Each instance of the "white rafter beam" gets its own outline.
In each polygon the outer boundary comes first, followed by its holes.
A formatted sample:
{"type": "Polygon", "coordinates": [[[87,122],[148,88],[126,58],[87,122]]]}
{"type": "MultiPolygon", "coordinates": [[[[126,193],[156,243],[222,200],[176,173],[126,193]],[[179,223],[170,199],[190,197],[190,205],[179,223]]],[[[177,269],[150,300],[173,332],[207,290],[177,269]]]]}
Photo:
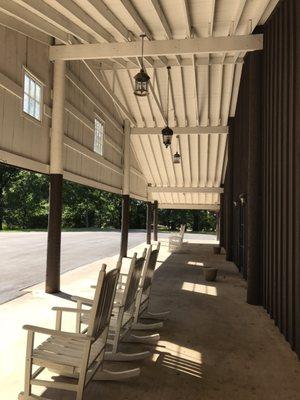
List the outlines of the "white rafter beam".
{"type": "Polygon", "coordinates": [[[51,37],[37,29],[32,27],[20,20],[14,18],[13,16],[0,12],[0,25],[7,27],[16,31],[22,34],[40,42],[47,45],[51,45],[52,41],[51,37]]]}
{"type": "Polygon", "coordinates": [[[142,19],[130,0],[121,0],[121,2],[128,13],[135,22],[137,26],[138,26],[142,33],[146,34],[149,40],[152,40],[153,38],[152,34],[149,29],[145,23],[142,19]]]}
{"type": "MultiPolygon", "coordinates": [[[[159,19],[161,24],[163,28],[167,39],[172,39],[172,34],[171,29],[163,11],[160,4],[158,0],[151,0],[151,2],[159,19]]],[[[180,57],[177,55],[175,55],[176,60],[178,64],[179,66],[180,64],[180,57]]]]}
{"type": "MultiPolygon", "coordinates": [[[[172,128],[174,135],[197,134],[228,134],[228,126],[197,126],[195,127],[176,127],[172,128]]],[[[143,128],[137,127],[131,129],[131,135],[142,135],[161,134],[161,129],[163,129],[159,127],[149,128],[143,128]]]]}
{"type": "Polygon", "coordinates": [[[184,18],[185,16],[187,31],[187,37],[191,37],[192,35],[192,28],[191,17],[189,7],[188,0],[182,0],[183,6],[184,18]]]}
{"type": "Polygon", "coordinates": [[[180,187],[176,186],[172,187],[164,187],[154,186],[152,187],[148,187],[148,191],[152,193],[223,193],[225,189],[218,187],[180,187]]]}
{"type": "Polygon", "coordinates": [[[215,16],[216,0],[211,0],[211,17],[209,23],[209,33],[208,31],[209,36],[213,36],[214,22],[215,16]]]}
{"type": "Polygon", "coordinates": [[[186,209],[205,210],[218,211],[220,208],[221,207],[217,204],[198,204],[178,203],[173,203],[175,204],[167,203],[168,204],[162,203],[158,203],[158,208],[163,209],[186,209]]]}
{"type": "Polygon", "coordinates": [[[93,31],[93,34],[98,41],[103,39],[108,42],[114,42],[115,40],[113,36],[105,29],[100,25],[91,17],[80,7],[73,1],[65,0],[56,0],[57,3],[70,13],[83,24],[93,31]]]}
{"type": "Polygon", "coordinates": [[[65,31],[60,29],[49,23],[42,18],[34,14],[30,11],[23,7],[22,7],[10,0],[0,0],[0,10],[6,14],[11,16],[33,28],[37,29],[42,32],[57,39],[63,43],[69,43],[70,35],[65,31]]]}
{"type": "MultiPolygon", "coordinates": [[[[144,44],[144,56],[152,56],[186,54],[196,54],[226,52],[254,51],[263,49],[263,34],[256,34],[254,35],[249,35],[218,37],[213,37],[186,39],[180,39],[153,41],[146,41],[144,44]]],[[[140,42],[128,42],[126,43],[110,43],[88,44],[82,44],[63,46],[51,46],[49,52],[50,60],[55,60],[59,59],[64,60],[95,59],[100,59],[126,57],[140,57],[140,42]]]]}
{"type": "Polygon", "coordinates": [[[113,26],[124,39],[129,41],[133,39],[133,35],[132,34],[121,22],[112,12],[102,0],[89,0],[89,1],[99,14],[109,22],[111,26],[113,26]]]}
{"type": "MultiPolygon", "coordinates": [[[[225,60],[223,56],[221,57],[215,57],[208,59],[208,57],[204,58],[197,58],[194,63],[196,67],[200,66],[209,65],[222,65],[243,64],[244,60],[242,57],[238,58],[231,56],[225,56],[225,60]]],[[[120,66],[109,61],[105,60],[101,66],[101,70],[126,69],[132,69],[136,70],[137,68],[135,64],[128,62],[126,62],[124,66],[120,66]]],[[[159,69],[164,68],[167,66],[159,60],[153,60],[152,64],[147,69],[159,69]]],[[[192,58],[181,59],[180,67],[193,66],[192,58]]],[[[173,59],[168,59],[167,65],[173,67],[179,67],[177,61],[173,59]]]]}
{"type": "Polygon", "coordinates": [[[14,0],[14,2],[25,8],[30,11],[34,14],[42,18],[50,24],[51,24],[62,30],[67,32],[78,38],[81,42],[86,43],[96,43],[96,40],[89,34],[77,25],[68,19],[63,15],[47,4],[39,0],[14,0]]]}
{"type": "Polygon", "coordinates": [[[126,118],[128,118],[131,123],[135,126],[136,122],[132,114],[127,110],[123,104],[119,99],[114,93],[107,83],[100,74],[98,70],[95,69],[94,65],[87,61],[83,61],[85,65],[100,85],[113,101],[115,104],[120,110],[126,118]]]}

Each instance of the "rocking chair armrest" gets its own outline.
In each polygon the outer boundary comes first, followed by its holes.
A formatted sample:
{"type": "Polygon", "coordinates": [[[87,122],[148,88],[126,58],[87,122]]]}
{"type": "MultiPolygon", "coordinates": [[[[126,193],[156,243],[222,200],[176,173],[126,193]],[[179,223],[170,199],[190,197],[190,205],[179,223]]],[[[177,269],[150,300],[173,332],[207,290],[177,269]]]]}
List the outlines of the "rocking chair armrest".
{"type": "Polygon", "coordinates": [[[58,330],[45,328],[32,325],[24,325],[23,328],[24,329],[31,332],[45,334],[51,336],[59,336],[71,339],[77,339],[85,341],[92,341],[95,339],[94,338],[88,335],[84,334],[67,332],[58,330]]]}
{"type": "Polygon", "coordinates": [[[92,305],[93,303],[93,299],[86,298],[78,296],[73,296],[72,295],[71,300],[77,301],[81,301],[84,305],[92,305]]]}
{"type": "Polygon", "coordinates": [[[52,310],[55,311],[70,312],[83,314],[89,314],[90,312],[90,310],[85,310],[76,308],[62,307],[54,306],[56,307],[52,307],[52,310]]]}

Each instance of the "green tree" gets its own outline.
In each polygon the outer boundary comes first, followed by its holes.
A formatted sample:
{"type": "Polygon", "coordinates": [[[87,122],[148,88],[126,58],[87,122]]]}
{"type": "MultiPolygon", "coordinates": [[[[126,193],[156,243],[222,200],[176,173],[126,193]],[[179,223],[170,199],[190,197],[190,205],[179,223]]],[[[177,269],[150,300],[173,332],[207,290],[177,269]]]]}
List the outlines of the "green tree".
{"type": "Polygon", "coordinates": [[[17,176],[19,172],[19,170],[13,167],[8,166],[3,164],[0,164],[0,230],[4,229],[3,228],[4,216],[4,211],[5,211],[7,207],[6,200],[6,193],[13,181],[17,176]]]}
{"type": "Polygon", "coordinates": [[[27,171],[19,171],[18,174],[7,189],[5,195],[5,200],[6,206],[4,212],[4,217],[7,225],[11,227],[17,227],[25,229],[40,228],[47,228],[48,210],[48,179],[46,176],[39,174],[34,174],[27,171]]]}

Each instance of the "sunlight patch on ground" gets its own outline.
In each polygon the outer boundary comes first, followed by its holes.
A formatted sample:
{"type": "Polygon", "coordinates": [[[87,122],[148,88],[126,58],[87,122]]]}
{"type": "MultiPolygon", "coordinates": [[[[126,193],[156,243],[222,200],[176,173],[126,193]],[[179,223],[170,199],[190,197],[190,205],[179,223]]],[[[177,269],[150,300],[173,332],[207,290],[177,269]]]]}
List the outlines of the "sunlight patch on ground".
{"type": "Polygon", "coordinates": [[[160,340],[156,348],[156,352],[153,354],[152,359],[157,364],[169,369],[175,370],[181,373],[187,374],[198,378],[202,378],[202,372],[201,368],[202,364],[202,357],[200,352],[169,342],[160,340]]]}
{"type": "Polygon", "coordinates": [[[187,264],[190,265],[195,266],[199,266],[203,267],[204,265],[204,263],[202,262],[192,261],[188,261],[187,264]]]}
{"type": "Polygon", "coordinates": [[[184,290],[193,292],[203,294],[214,296],[217,296],[217,288],[213,286],[210,286],[201,284],[197,284],[189,282],[184,282],[181,289],[184,290]]]}

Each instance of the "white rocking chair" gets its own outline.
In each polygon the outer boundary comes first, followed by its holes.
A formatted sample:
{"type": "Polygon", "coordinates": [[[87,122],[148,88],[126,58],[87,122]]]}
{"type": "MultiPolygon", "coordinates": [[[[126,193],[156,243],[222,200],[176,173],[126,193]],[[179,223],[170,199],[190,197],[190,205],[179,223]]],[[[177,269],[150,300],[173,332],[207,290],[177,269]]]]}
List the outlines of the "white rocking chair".
{"type": "Polygon", "coordinates": [[[27,342],[25,376],[25,390],[19,394],[19,400],[33,400],[46,398],[32,394],[32,386],[34,385],[73,391],[76,392],[76,400],[82,400],[84,389],[91,380],[120,380],[132,377],[139,376],[140,368],[118,372],[103,370],[103,363],[113,303],[113,299],[118,278],[118,268],[106,273],[106,267],[104,264],[99,274],[93,305],[90,310],[86,310],[62,307],[56,307],[52,309],[57,311],[56,326],[55,330],[25,324],[24,329],[28,330],[27,342]],[[88,316],[89,322],[85,333],[69,333],[61,330],[62,313],[67,312],[88,316]],[[45,368],[58,373],[62,376],[77,378],[76,383],[37,379],[40,374],[45,368]],[[38,346],[34,348],[34,337],[36,333],[44,334],[49,337],[38,346]],[[33,365],[39,366],[33,373],[33,365]]]}
{"type": "Polygon", "coordinates": [[[159,322],[148,324],[140,323],[139,320],[140,318],[145,319],[165,319],[169,315],[170,311],[157,312],[155,313],[148,310],[150,302],[151,289],[156,265],[160,248],[160,242],[158,242],[156,249],[152,251],[152,246],[150,246],[147,253],[145,265],[141,279],[140,285],[140,289],[137,295],[136,305],[134,317],[134,323],[132,329],[137,330],[158,329],[162,327],[164,323],[159,322]]]}
{"type": "MultiPolygon", "coordinates": [[[[118,351],[119,346],[121,342],[155,344],[160,338],[159,334],[155,334],[140,336],[132,334],[132,328],[134,316],[137,292],[145,260],[145,250],[142,257],[138,259],[136,252],[131,260],[127,258],[122,258],[122,264],[130,262],[129,270],[125,284],[123,279],[126,274],[120,274],[118,288],[116,292],[113,310],[113,315],[111,319],[109,330],[109,334],[107,342],[112,346],[111,350],[105,352],[105,360],[116,361],[134,361],[144,359],[152,354],[148,351],[133,353],[126,353],[118,351]]],[[[77,307],[82,310],[82,305],[91,305],[94,300],[77,297],[73,297],[77,302],[77,307]]],[[[77,314],[80,318],[77,325],[78,332],[82,331],[82,324],[87,324],[89,316],[84,314],[77,314]]]]}
{"type": "Polygon", "coordinates": [[[182,224],[178,233],[173,235],[169,237],[169,251],[172,252],[180,250],[181,246],[182,246],[186,225],[184,225],[182,224]]]}

